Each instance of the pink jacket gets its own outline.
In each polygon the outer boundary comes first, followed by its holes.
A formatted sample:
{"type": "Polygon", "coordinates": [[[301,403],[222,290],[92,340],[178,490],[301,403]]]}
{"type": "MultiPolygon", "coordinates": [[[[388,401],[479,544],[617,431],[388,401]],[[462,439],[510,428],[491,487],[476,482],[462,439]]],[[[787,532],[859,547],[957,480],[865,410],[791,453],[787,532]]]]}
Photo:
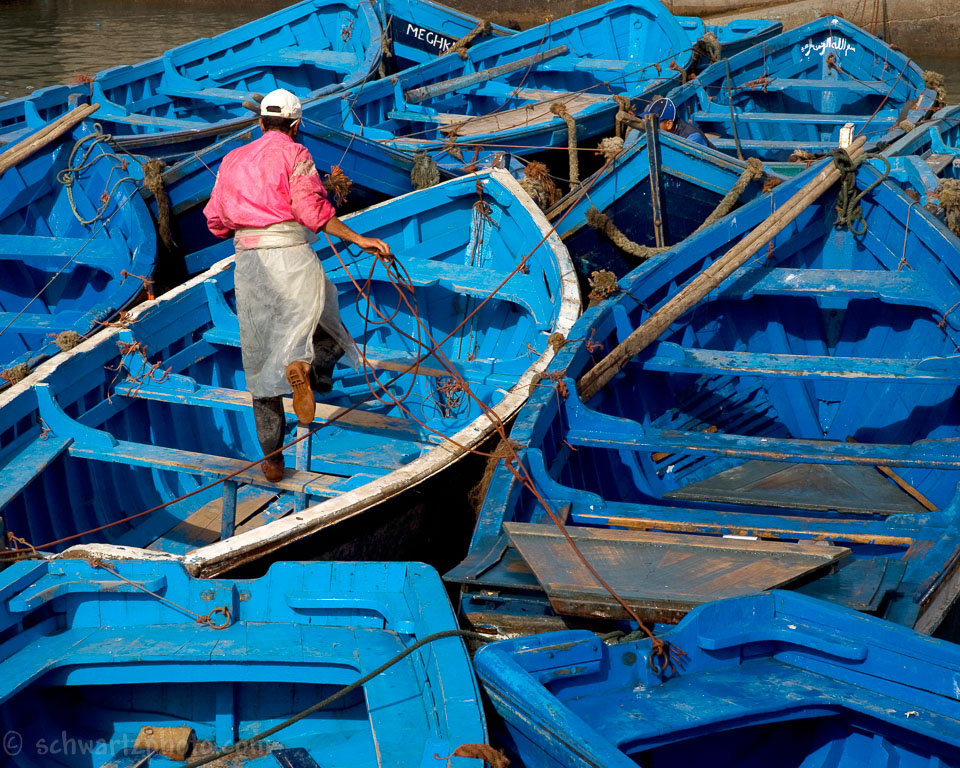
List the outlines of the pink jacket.
{"type": "Polygon", "coordinates": [[[318,232],[336,213],[334,206],[330,203],[308,150],[280,131],[268,131],[262,137],[227,154],[221,164],[210,199],[204,210],[209,230],[218,237],[225,238],[241,227],[259,228],[284,221],[296,221],[313,232],[318,232]]]}

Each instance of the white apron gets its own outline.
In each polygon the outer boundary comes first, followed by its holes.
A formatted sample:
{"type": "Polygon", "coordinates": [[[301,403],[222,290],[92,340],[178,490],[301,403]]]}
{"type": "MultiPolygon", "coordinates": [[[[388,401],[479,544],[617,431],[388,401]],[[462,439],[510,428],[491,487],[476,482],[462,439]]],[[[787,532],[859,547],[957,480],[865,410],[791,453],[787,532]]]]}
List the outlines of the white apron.
{"type": "Polygon", "coordinates": [[[313,357],[313,335],[318,324],[333,337],[346,352],[346,361],[359,368],[359,356],[340,319],[336,288],[326,276],[317,255],[310,244],[317,240],[317,236],[297,222],[286,221],[263,228],[242,228],[235,232],[234,242],[236,251],[235,286],[242,358],[247,388],[256,399],[289,394],[292,390],[285,376],[287,364],[296,361],[311,362],[313,357]]]}

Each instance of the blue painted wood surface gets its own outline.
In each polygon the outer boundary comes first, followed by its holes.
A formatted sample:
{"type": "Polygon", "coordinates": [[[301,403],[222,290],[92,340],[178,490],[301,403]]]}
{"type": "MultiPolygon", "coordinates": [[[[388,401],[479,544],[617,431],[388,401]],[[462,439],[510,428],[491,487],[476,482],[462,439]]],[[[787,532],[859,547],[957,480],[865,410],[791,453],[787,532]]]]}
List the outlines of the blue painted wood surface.
{"type": "MultiPolygon", "coordinates": [[[[144,726],[189,726],[199,741],[194,757],[204,749],[223,748],[281,722],[370,672],[428,634],[456,628],[456,621],[439,577],[431,567],[413,563],[277,563],[258,579],[202,580],[190,577],[177,562],[108,562],[100,569],[82,560],[16,563],[0,574],[0,722],[5,733],[19,733],[20,753],[5,756],[5,765],[96,768],[129,750],[144,726]],[[230,612],[230,626],[219,631],[194,620],[219,609],[212,621],[224,623],[223,608],[230,612]]],[[[431,643],[343,699],[276,734],[237,759],[252,768],[278,765],[272,750],[304,751],[323,768],[342,766],[435,766],[434,755],[450,755],[460,744],[486,741],[485,723],[476,684],[462,639],[451,637],[431,643]]],[[[479,760],[453,759],[457,768],[480,768],[479,760]]],[[[155,755],[148,765],[180,765],[178,761],[155,755]]]]}
{"type": "MultiPolygon", "coordinates": [[[[593,206],[607,215],[627,238],[640,245],[655,246],[651,201],[650,158],[646,135],[630,130],[624,148],[607,167],[583,181],[590,193],[584,196],[577,190],[565,196],[548,213],[548,218],[557,223],[557,230],[567,247],[584,282],[595,270],[611,270],[620,278],[639,265],[637,258],[621,251],[609,238],[586,223],[586,211],[593,206]]],[[[665,131],[658,134],[661,175],[660,195],[666,244],[678,244],[696,230],[712,212],[744,171],[747,164],[715,150],[686,141],[665,131]]],[[[761,192],[762,180],[750,184],[741,196],[741,203],[754,199],[761,192]]]]}
{"type": "Polygon", "coordinates": [[[20,363],[31,367],[58,351],[54,337],[66,330],[85,336],[132,302],[144,289],[140,279],[125,277],[124,272],[152,278],[156,260],[156,243],[153,222],[127,167],[128,158],[121,157],[82,126],[61,140],[0,175],[0,370],[20,363]],[[70,165],[84,168],[63,176],[70,165]]]}
{"type": "Polygon", "coordinates": [[[362,0],[307,0],[212,38],[200,39],[171,50],[156,58],[131,66],[119,66],[98,73],[90,84],[45,87],[25,97],[0,104],[0,143],[14,143],[68,110],[73,103],[89,101],[101,104],[96,119],[130,151],[158,154],[198,149],[241,128],[251,117],[241,103],[255,93],[263,94],[283,86],[307,101],[360,83],[376,71],[380,58],[381,29],[374,8],[362,0]]]}
{"type": "MultiPolygon", "coordinates": [[[[475,31],[481,20],[464,12],[430,0],[376,0],[375,4],[383,28],[388,31],[391,43],[389,54],[385,56],[388,74],[393,74],[445,54],[456,41],[475,31]]],[[[514,34],[514,30],[492,23],[489,33],[481,32],[473,38],[473,46],[495,37],[502,37],[514,34]]]]}
{"type": "Polygon", "coordinates": [[[465,61],[452,54],[407,70],[394,78],[373,82],[309,106],[304,115],[320,122],[344,126],[362,135],[405,150],[426,149],[441,162],[461,164],[488,157],[497,147],[521,155],[567,145],[567,129],[562,119],[548,111],[553,103],[566,103],[575,120],[580,141],[613,133],[617,107],[610,94],[643,100],[656,90],[665,91],[679,76],[668,67],[671,60],[684,69],[691,60],[689,40],[671,14],[656,0],[616,0],[508,37],[497,38],[470,49],[465,61]],[[422,101],[413,101],[409,92],[469,75],[474,84],[422,101]],[[526,64],[497,79],[484,79],[483,72],[553,50],[549,59],[533,65],[526,64]],[[450,138],[456,141],[466,155],[464,161],[453,160],[443,148],[450,138]],[[539,111],[533,120],[528,107],[539,111]]]}
{"type": "Polygon", "coordinates": [[[743,155],[783,162],[797,148],[822,155],[837,148],[840,129],[848,122],[870,142],[889,141],[901,133],[895,126],[904,118],[916,123],[933,107],[935,94],[925,86],[922,71],[912,60],[848,21],[829,15],[779,35],[708,68],[694,80],[670,92],[682,119],[696,122],[705,132],[719,136],[710,140],[727,154],[737,155],[731,120],[735,120],[743,155]],[[922,97],[919,110],[914,103],[922,97]],[[731,119],[731,96],[734,115],[731,119]]]}
{"type": "MultiPolygon", "coordinates": [[[[922,124],[884,149],[882,153],[892,167],[891,174],[903,186],[916,192],[923,204],[935,206],[939,203],[938,190],[941,180],[960,178],[960,107],[953,106],[940,109],[931,121],[922,124]]],[[[882,167],[882,163],[874,159],[873,164],[877,167],[882,167]]]]}
{"type": "Polygon", "coordinates": [[[720,601],[696,608],[676,627],[660,636],[686,654],[676,670],[660,677],[650,667],[651,643],[648,639],[605,642],[586,630],[561,631],[493,643],[481,649],[475,659],[478,675],[502,724],[493,728],[510,757],[524,765],[551,768],[627,768],[631,766],[710,765],[719,768],[825,768],[853,766],[960,766],[960,709],[955,688],[960,677],[960,649],[952,643],[934,640],[893,624],[790,592],[775,592],[720,601]]]}
{"type": "Polygon", "coordinates": [[[720,45],[720,53],[723,58],[729,58],[752,46],[766,41],[782,32],[784,27],[781,21],[770,19],[736,19],[724,24],[712,24],[704,22],[700,17],[678,16],[677,20],[686,33],[691,43],[695,44],[708,33],[715,35],[720,45]]]}
{"type": "MultiPolygon", "coordinates": [[[[344,201],[333,200],[341,216],[414,190],[411,179],[414,158],[411,154],[388,147],[334,126],[326,125],[307,119],[301,125],[295,140],[309,149],[320,174],[327,175],[335,165],[353,182],[348,195],[344,201]]],[[[224,256],[221,242],[209,232],[202,210],[210,196],[220,163],[228,152],[262,135],[258,126],[250,126],[197,153],[192,153],[164,170],[163,181],[171,206],[173,235],[177,254],[183,256],[185,272],[190,275],[199,273],[224,256]]],[[[144,188],[143,195],[156,217],[156,201],[150,191],[144,188]]],[[[440,180],[452,179],[454,174],[446,169],[440,169],[440,180]]]]}
{"type": "MultiPolygon", "coordinates": [[[[852,549],[852,555],[835,570],[797,588],[931,633],[947,617],[960,589],[954,569],[960,545],[960,457],[957,353],[960,329],[954,308],[960,298],[960,247],[947,228],[888,180],[863,200],[867,230],[861,237],[834,228],[836,191],[828,192],[716,291],[689,312],[587,404],[578,398],[574,381],[699,272],[784,203],[819,168],[819,164],[665,253],[650,259],[620,282],[623,292],[586,312],[551,367],[567,377],[564,396],[552,385],[533,393],[511,432],[540,492],[556,510],[568,508],[568,524],[714,535],[744,535],[784,541],[823,540],[852,549]],[[822,464],[891,468],[937,508],[929,512],[901,493],[912,512],[888,515],[865,505],[855,512],[806,507],[798,489],[784,488],[777,503],[760,504],[681,500],[670,495],[749,461],[798,464],[814,475],[822,464]]],[[[466,560],[447,577],[464,586],[464,610],[497,624],[497,616],[552,614],[538,583],[501,528],[505,521],[552,525],[539,502],[502,466],[494,473],[466,560]]],[[[863,166],[857,181],[861,189],[878,177],[873,167],[863,166]]]]}
{"type": "MultiPolygon", "coordinates": [[[[502,171],[455,180],[372,208],[349,219],[355,230],[386,239],[411,278],[422,329],[376,260],[338,244],[339,257],[324,238],[315,246],[328,276],[338,288],[342,321],[376,371],[337,366],[332,393],[321,397],[318,425],[352,404],[359,408],[315,436],[308,471],[289,470],[280,484],[267,483],[256,466],[239,476],[236,529],[241,534],[272,522],[283,523],[282,542],[306,535],[287,519],[297,493],[306,493],[311,505],[350,503],[344,515],[360,513],[378,499],[424,479],[458,454],[442,445],[445,436],[467,429],[459,438],[469,444],[491,428],[478,403],[455,388],[436,356],[427,356],[412,370],[429,331],[484,405],[497,406],[547,351],[549,334],[568,331],[580,305],[567,253],[530,200],[520,201],[516,182],[502,171]],[[379,378],[403,404],[373,400],[366,376],[379,378]],[[502,283],[502,287],[461,329],[456,326],[502,283]],[[381,322],[377,311],[394,316],[398,331],[381,322]],[[369,277],[372,306],[358,294],[369,277]],[[478,200],[489,206],[489,220],[476,212],[478,200]],[[506,279],[528,253],[527,269],[506,279]]],[[[113,329],[89,350],[74,353],[0,403],[0,511],[8,529],[39,544],[92,529],[176,498],[261,457],[241,363],[231,261],[144,307],[126,329],[113,329]]],[[[230,488],[216,487],[147,516],[69,542],[125,544],[182,554],[220,539],[222,509],[234,504],[230,488]]],[[[232,256],[232,242],[219,245],[221,257],[232,256]]],[[[287,403],[289,440],[296,423],[287,403]]]]}

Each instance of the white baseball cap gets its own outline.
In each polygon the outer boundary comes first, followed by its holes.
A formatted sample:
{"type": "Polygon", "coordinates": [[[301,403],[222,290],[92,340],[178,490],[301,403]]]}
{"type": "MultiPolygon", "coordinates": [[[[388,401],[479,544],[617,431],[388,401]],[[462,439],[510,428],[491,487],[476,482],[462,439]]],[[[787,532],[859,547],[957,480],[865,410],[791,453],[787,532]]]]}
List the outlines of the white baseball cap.
{"type": "Polygon", "coordinates": [[[264,117],[280,117],[295,120],[300,119],[302,115],[302,108],[300,100],[292,93],[285,89],[277,89],[267,94],[260,103],[260,115],[264,117]]]}

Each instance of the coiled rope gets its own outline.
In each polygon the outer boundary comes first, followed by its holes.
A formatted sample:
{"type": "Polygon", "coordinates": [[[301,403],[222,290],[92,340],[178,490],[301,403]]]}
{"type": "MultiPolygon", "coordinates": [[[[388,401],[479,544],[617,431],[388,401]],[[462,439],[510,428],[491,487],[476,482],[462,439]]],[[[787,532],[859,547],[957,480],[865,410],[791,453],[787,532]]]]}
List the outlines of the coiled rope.
{"type": "Polygon", "coordinates": [[[57,181],[65,187],[72,212],[78,221],[84,226],[94,224],[103,218],[112,200],[113,194],[119,185],[126,181],[134,182],[133,176],[121,176],[110,186],[116,167],[126,170],[127,160],[121,160],[117,154],[111,151],[104,150],[94,155],[93,154],[98,145],[110,142],[113,137],[102,132],[100,126],[95,124],[96,132],[87,135],[76,141],[69,155],[67,167],[57,173],[57,181]],[[115,159],[119,163],[111,169],[108,175],[104,192],[100,197],[101,203],[92,218],[86,219],[81,215],[75,203],[73,187],[80,174],[103,158],[115,159]],[[83,147],[83,152],[78,162],[76,157],[83,147]]]}
{"type": "Polygon", "coordinates": [[[835,225],[836,229],[847,228],[856,236],[861,236],[867,232],[867,226],[860,203],[864,197],[875,189],[889,175],[891,168],[888,160],[881,155],[874,153],[866,153],[859,156],[857,160],[851,160],[845,149],[837,149],[832,153],[833,161],[841,174],[840,189],[836,206],[837,214],[835,225]],[[881,159],[885,166],[884,173],[862,191],[858,193],[856,184],[857,170],[864,161],[871,159],[881,159]]]}

